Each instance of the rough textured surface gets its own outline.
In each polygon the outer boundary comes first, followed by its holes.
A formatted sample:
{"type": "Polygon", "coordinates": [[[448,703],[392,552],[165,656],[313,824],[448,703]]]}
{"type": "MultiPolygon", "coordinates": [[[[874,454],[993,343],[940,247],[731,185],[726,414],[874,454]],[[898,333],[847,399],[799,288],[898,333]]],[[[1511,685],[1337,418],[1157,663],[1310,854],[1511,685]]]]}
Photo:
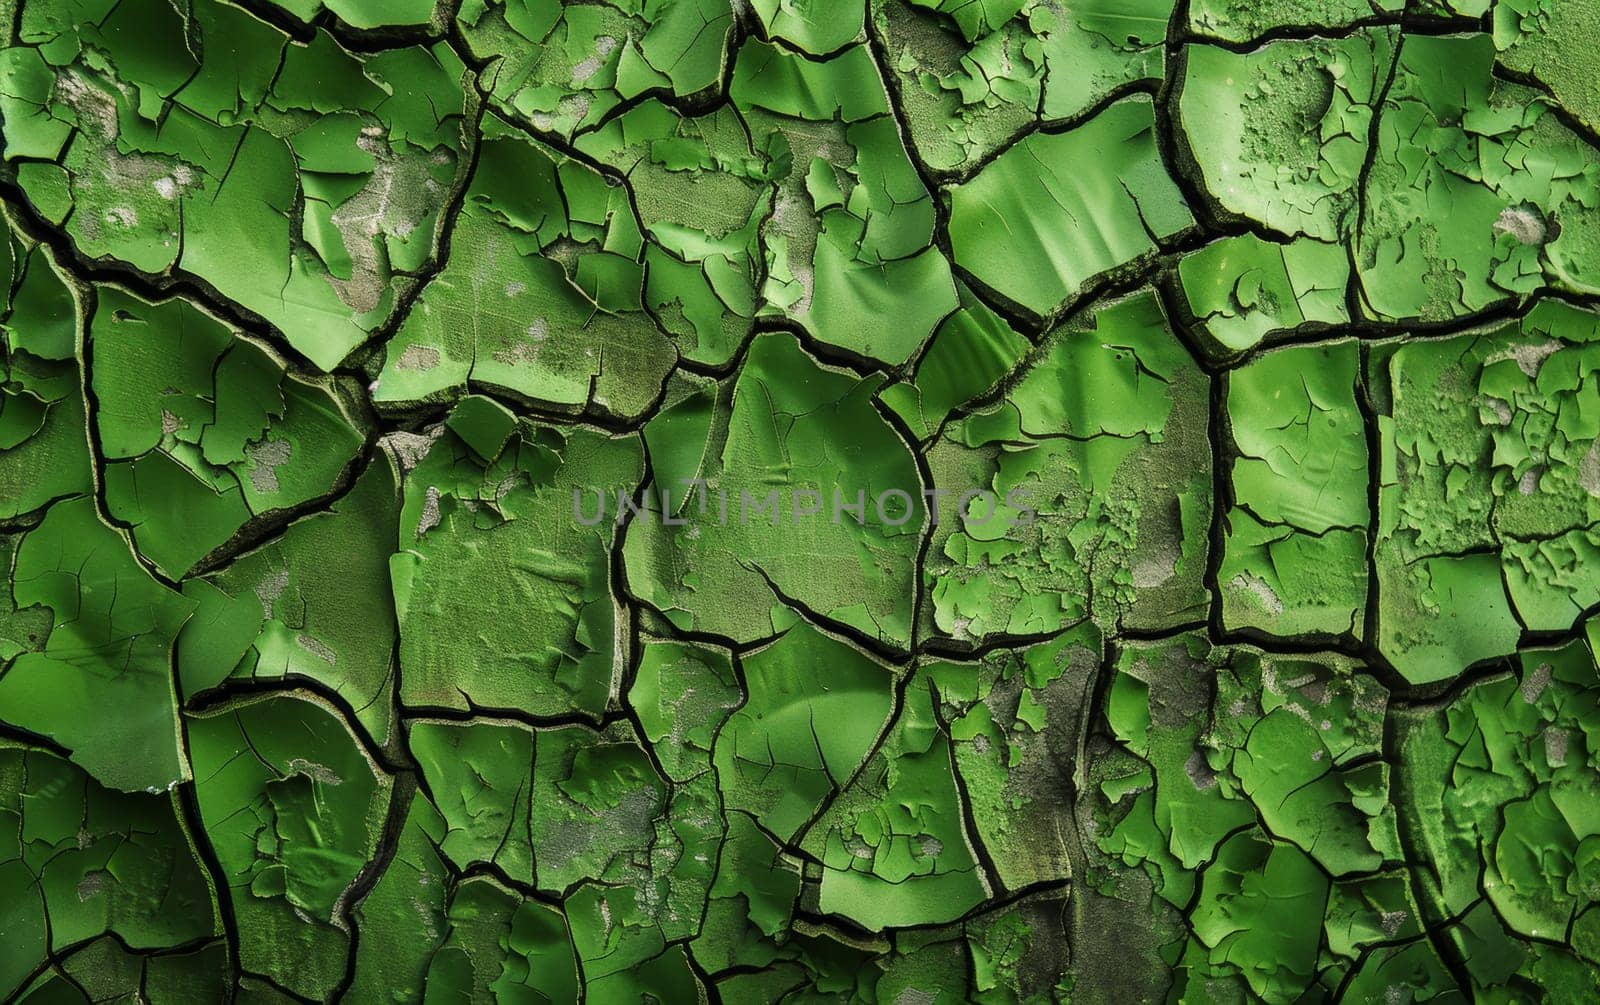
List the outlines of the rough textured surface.
{"type": "Polygon", "coordinates": [[[1600,7],[1575,0],[0,0],[0,996],[5,1003],[494,1003],[1572,1002],[1600,999],[1600,7]]]}

